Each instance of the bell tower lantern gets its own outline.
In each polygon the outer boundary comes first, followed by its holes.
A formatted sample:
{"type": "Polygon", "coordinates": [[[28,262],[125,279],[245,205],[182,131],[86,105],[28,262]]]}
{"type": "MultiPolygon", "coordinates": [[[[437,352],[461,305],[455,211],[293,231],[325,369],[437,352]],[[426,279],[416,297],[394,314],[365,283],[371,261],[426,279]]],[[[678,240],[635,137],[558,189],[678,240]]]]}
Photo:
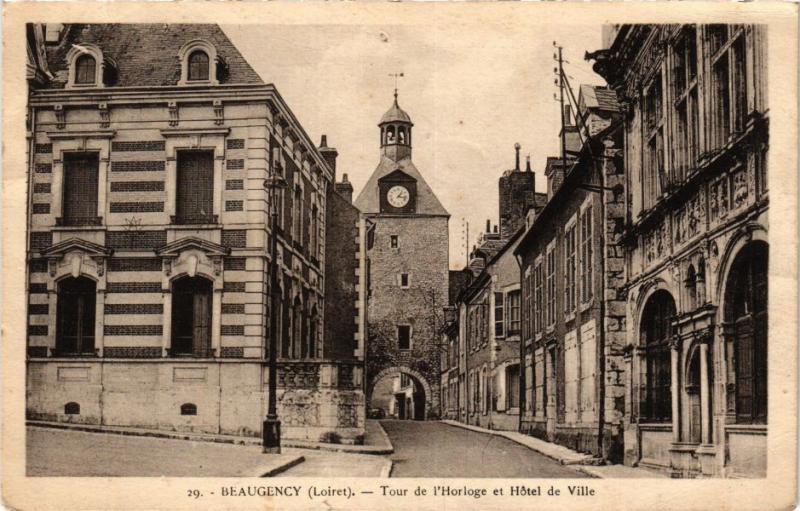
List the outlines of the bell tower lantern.
{"type": "Polygon", "coordinates": [[[412,123],[409,115],[399,107],[397,89],[395,89],[394,96],[394,102],[392,106],[383,116],[379,124],[381,139],[380,145],[381,149],[381,155],[387,157],[396,162],[411,157],[411,149],[412,123]]]}

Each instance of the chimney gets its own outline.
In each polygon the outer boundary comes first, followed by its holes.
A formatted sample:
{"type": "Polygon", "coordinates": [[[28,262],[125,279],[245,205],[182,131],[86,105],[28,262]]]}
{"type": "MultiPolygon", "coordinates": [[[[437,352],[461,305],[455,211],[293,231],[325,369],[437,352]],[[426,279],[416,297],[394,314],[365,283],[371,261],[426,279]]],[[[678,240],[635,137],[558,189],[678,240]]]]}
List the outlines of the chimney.
{"type": "Polygon", "coordinates": [[[517,142],[514,147],[515,147],[516,156],[515,157],[515,171],[520,171],[520,153],[521,145],[517,142]]]}
{"type": "Polygon", "coordinates": [[[526,172],[532,172],[531,166],[530,163],[530,155],[529,153],[526,157],[526,172]]]}
{"type": "Polygon", "coordinates": [[[44,29],[45,27],[45,43],[54,45],[59,43],[61,38],[62,32],[64,28],[64,25],[59,23],[46,23],[44,29]]]}
{"type": "Polygon", "coordinates": [[[321,155],[325,160],[333,173],[334,183],[336,178],[336,159],[338,155],[338,151],[334,148],[329,148],[327,145],[327,137],[324,133],[321,137],[321,143],[320,141],[319,151],[321,155]]]}
{"type": "Polygon", "coordinates": [[[491,221],[492,220],[488,219],[486,221],[486,233],[491,233],[491,221]]]}
{"type": "Polygon", "coordinates": [[[547,191],[548,201],[550,200],[560,187],[564,180],[566,170],[561,159],[560,158],[550,157],[548,161],[545,173],[547,180],[547,191]]]}
{"type": "Polygon", "coordinates": [[[335,183],[334,188],[336,192],[350,203],[352,203],[353,187],[349,182],[347,173],[342,174],[342,182],[335,183]]]}

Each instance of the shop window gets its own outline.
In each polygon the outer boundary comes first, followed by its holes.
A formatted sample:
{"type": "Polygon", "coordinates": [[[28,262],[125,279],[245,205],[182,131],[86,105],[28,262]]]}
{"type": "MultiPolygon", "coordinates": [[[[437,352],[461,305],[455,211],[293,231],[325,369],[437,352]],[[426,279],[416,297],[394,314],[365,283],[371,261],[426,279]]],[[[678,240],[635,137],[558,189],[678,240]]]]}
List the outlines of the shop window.
{"type": "Polygon", "coordinates": [[[80,355],[93,355],[95,350],[95,323],[96,283],[92,280],[85,277],[75,278],[69,277],[59,282],[57,288],[57,319],[56,350],[59,355],[75,356],[80,355]]]}

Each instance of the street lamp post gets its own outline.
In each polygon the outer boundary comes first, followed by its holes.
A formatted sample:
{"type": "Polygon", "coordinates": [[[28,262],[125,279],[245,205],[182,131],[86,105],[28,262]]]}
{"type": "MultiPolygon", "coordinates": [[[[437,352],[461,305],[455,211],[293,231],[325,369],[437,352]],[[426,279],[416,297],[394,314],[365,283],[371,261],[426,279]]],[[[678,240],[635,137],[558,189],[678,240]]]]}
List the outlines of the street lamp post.
{"type": "Polygon", "coordinates": [[[286,182],[274,167],[270,177],[264,181],[264,186],[269,192],[271,206],[270,249],[270,315],[269,332],[264,335],[269,335],[268,342],[268,411],[262,427],[262,439],[263,453],[279,454],[281,450],[280,431],[280,421],[277,414],[277,349],[278,333],[277,329],[280,298],[278,282],[277,245],[277,223],[278,211],[277,194],[280,189],[286,188],[286,182]]]}

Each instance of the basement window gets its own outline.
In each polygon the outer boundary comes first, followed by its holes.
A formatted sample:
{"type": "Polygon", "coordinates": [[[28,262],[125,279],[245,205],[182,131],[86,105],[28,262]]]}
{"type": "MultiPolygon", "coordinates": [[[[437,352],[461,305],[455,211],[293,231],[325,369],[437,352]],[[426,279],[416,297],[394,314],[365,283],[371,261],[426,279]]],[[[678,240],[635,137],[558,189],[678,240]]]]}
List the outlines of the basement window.
{"type": "Polygon", "coordinates": [[[189,415],[196,416],[197,414],[197,407],[195,404],[191,403],[186,403],[180,406],[181,415],[189,415]]]}
{"type": "Polygon", "coordinates": [[[80,406],[78,403],[74,402],[70,402],[64,405],[64,414],[67,415],[79,415],[80,413],[80,406]]]}

